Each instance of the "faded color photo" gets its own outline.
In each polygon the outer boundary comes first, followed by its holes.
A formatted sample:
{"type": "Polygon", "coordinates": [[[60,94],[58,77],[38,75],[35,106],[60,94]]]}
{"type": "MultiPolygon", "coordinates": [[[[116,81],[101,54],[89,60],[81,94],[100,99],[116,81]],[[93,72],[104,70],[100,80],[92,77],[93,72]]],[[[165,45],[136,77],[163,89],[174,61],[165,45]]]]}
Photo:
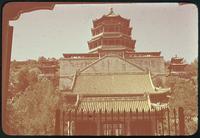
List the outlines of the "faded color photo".
{"type": "MultiPolygon", "coordinates": [[[[81,135],[103,136],[107,135],[116,136],[137,136],[141,135],[154,136],[170,135],[172,136],[191,135],[195,134],[198,128],[198,84],[197,80],[198,70],[198,12],[197,8],[194,4],[176,3],[114,3],[102,4],[86,3],[82,4],[78,3],[55,3],[51,2],[50,8],[44,9],[39,3],[35,8],[33,3],[26,3],[31,9],[22,11],[17,18],[9,19],[9,24],[13,29],[12,34],[11,51],[9,69],[8,87],[5,110],[6,114],[4,124],[6,129],[6,133],[12,135],[57,135],[70,136],[81,135]]],[[[20,4],[16,3],[15,8],[20,7],[20,4]]]]}

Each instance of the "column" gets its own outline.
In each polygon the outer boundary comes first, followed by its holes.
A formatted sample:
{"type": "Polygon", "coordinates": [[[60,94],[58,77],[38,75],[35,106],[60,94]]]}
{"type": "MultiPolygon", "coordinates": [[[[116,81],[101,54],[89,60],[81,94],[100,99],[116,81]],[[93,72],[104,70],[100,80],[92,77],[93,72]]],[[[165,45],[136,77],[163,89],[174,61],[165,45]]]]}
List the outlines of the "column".
{"type": "Polygon", "coordinates": [[[127,136],[130,136],[131,135],[130,128],[130,117],[127,122],[127,136]]]}
{"type": "Polygon", "coordinates": [[[101,122],[98,118],[97,123],[97,136],[100,136],[101,134],[101,122]]]}

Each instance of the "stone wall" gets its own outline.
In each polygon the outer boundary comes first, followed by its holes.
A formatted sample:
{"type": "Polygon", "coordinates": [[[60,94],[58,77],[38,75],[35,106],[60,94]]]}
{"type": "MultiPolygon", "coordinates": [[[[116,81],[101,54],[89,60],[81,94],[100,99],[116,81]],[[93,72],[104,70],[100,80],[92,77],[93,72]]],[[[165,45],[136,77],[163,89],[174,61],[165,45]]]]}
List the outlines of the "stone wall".
{"type": "MultiPolygon", "coordinates": [[[[60,77],[59,86],[60,90],[64,90],[70,87],[73,81],[73,77],[76,71],[82,69],[90,64],[91,64],[97,60],[99,59],[97,58],[86,58],[82,59],[62,59],[59,61],[60,67],[60,77]]],[[[96,72],[96,73],[115,72],[121,72],[140,71],[136,68],[135,68],[127,63],[121,61],[121,59],[116,57],[106,57],[106,59],[105,60],[101,60],[96,64],[90,68],[87,69],[83,72],[87,73],[96,72]]],[[[144,69],[150,69],[150,70],[153,75],[151,76],[157,76],[161,78],[163,81],[163,79],[165,72],[165,65],[163,57],[135,57],[126,59],[128,62],[135,64],[144,69]]]]}
{"type": "Polygon", "coordinates": [[[134,63],[140,66],[145,69],[146,68],[150,70],[152,74],[156,75],[157,74],[165,74],[165,65],[163,57],[133,57],[135,58],[131,58],[127,59],[129,62],[134,63]]]}
{"type": "Polygon", "coordinates": [[[99,58],[89,58],[85,59],[60,59],[59,63],[60,67],[60,76],[59,85],[59,89],[62,90],[69,88],[70,88],[71,84],[73,80],[73,77],[76,71],[77,70],[78,70],[85,67],[90,64],[97,60],[99,58]]]}
{"type": "Polygon", "coordinates": [[[117,73],[134,72],[144,72],[143,68],[141,68],[133,63],[133,64],[128,62],[122,58],[121,58],[117,56],[112,55],[111,57],[111,55],[109,56],[104,57],[99,60],[94,64],[90,66],[81,72],[84,73],[117,73]]]}

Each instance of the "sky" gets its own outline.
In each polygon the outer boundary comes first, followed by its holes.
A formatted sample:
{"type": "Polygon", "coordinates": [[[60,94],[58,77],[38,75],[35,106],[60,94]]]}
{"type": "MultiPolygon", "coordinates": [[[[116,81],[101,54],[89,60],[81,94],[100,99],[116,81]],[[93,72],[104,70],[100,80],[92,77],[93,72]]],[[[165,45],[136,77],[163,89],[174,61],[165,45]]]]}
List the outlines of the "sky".
{"type": "Polygon", "coordinates": [[[21,14],[21,16],[16,21],[10,21],[10,25],[14,27],[12,48],[11,59],[21,61],[29,59],[37,59],[41,56],[48,58],[54,57],[59,59],[59,58],[63,57],[63,53],[86,53],[89,51],[87,43],[92,37],[91,30],[93,25],[92,20],[102,17],[104,14],[108,14],[111,8],[113,8],[114,12],[125,18],[130,19],[130,25],[132,28],[132,38],[136,40],[136,52],[161,51],[161,56],[163,56],[165,60],[169,60],[176,55],[185,59],[188,64],[198,57],[198,11],[196,6],[192,4],[188,4],[180,6],[176,3],[122,3],[120,4],[56,4],[53,10],[38,10],[21,14]]]}

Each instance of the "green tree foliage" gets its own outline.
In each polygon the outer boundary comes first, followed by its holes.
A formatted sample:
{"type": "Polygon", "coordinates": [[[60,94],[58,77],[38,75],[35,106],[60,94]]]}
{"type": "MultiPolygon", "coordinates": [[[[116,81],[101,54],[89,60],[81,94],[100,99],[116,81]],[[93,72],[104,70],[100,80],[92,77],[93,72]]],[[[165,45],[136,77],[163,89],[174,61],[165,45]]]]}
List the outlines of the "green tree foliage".
{"type": "Polygon", "coordinates": [[[59,73],[57,72],[56,71],[55,76],[52,80],[54,87],[58,87],[59,83],[59,73]]]}
{"type": "Polygon", "coordinates": [[[23,69],[18,73],[17,81],[18,80],[17,86],[16,86],[18,91],[24,91],[29,84],[28,75],[29,77],[28,73],[29,75],[29,72],[27,68],[23,69]]]}
{"type": "Polygon", "coordinates": [[[39,72],[38,69],[33,70],[35,69],[30,70],[27,68],[22,68],[19,72],[17,76],[18,83],[16,85],[17,92],[19,92],[23,91],[30,85],[32,85],[37,82],[39,72]]]}
{"type": "Polygon", "coordinates": [[[35,72],[30,72],[28,80],[29,80],[29,84],[33,83],[34,84],[37,80],[37,76],[35,72]]]}
{"type": "Polygon", "coordinates": [[[197,91],[193,83],[189,80],[181,79],[177,79],[175,84],[174,85],[174,89],[172,94],[172,98],[170,100],[170,105],[173,107],[184,107],[185,111],[187,115],[192,115],[194,116],[197,112],[197,91]]]}
{"type": "Polygon", "coordinates": [[[28,135],[41,135],[45,134],[50,135],[54,133],[55,110],[58,103],[58,93],[57,91],[52,84],[52,82],[46,79],[41,79],[43,80],[38,80],[35,84],[31,85],[26,88],[24,93],[19,93],[12,98],[14,99],[8,101],[9,120],[9,124],[11,127],[11,133],[13,134],[28,135]]]}
{"type": "Polygon", "coordinates": [[[191,135],[195,133],[197,129],[197,122],[194,121],[193,118],[196,118],[198,114],[198,107],[197,102],[198,104],[197,86],[189,79],[185,79],[177,77],[172,77],[172,76],[168,78],[167,81],[166,85],[171,87],[172,89],[172,94],[170,99],[169,102],[170,109],[176,108],[177,110],[179,106],[184,108],[185,119],[186,129],[186,133],[191,135]]]}

